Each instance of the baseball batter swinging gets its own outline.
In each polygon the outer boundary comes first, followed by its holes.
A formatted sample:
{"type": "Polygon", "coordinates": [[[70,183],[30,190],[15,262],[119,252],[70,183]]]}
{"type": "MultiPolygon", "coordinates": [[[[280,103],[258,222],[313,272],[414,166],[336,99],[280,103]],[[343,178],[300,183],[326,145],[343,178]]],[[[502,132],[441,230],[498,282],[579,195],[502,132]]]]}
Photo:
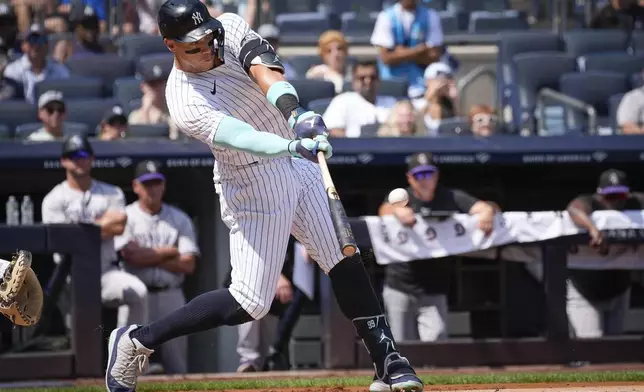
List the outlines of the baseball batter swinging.
{"type": "Polygon", "coordinates": [[[171,116],[184,133],[210,146],[215,158],[214,180],[221,206],[222,219],[230,230],[232,281],[230,288],[211,291],[196,297],[183,307],[154,323],[144,326],[134,325],[113,330],[109,340],[109,359],[106,375],[106,388],[112,392],[134,391],[138,376],[146,367],[149,356],[158,345],[170,339],[224,325],[236,325],[266,316],[274,297],[290,234],[306,247],[309,254],[330,277],[335,296],[342,311],[353,323],[374,363],[376,375],[369,391],[422,391],[423,385],[407,360],[398,353],[391,332],[358,253],[351,257],[343,257],[337,242],[316,156],[319,150],[329,158],[333,151],[327,139],[328,132],[322,117],[299,106],[297,91],[283,77],[283,66],[270,44],[253,31],[240,16],[228,13],[216,19],[211,17],[205,5],[198,0],[167,0],[160,9],[158,16],[159,30],[175,59],[173,69],[167,81],[166,98],[171,116]]]}

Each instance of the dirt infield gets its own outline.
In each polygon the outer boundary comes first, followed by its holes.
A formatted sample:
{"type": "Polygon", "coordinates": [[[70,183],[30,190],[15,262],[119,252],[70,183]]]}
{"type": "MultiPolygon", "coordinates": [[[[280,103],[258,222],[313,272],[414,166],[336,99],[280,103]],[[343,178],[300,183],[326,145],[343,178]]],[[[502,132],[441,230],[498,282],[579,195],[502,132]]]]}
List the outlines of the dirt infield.
{"type": "MultiPolygon", "coordinates": [[[[598,384],[578,383],[568,383],[564,384],[515,384],[493,385],[461,385],[439,386],[426,386],[423,391],[436,391],[455,392],[459,391],[474,392],[580,392],[644,392],[644,384],[622,383],[602,383],[598,384]]],[[[268,389],[234,390],[217,390],[216,392],[366,392],[367,386],[364,387],[336,387],[314,388],[272,388],[268,389]]],[[[201,392],[213,392],[215,391],[198,391],[201,392]]],[[[188,392],[186,391],[176,391],[179,392],[188,392]]]]}

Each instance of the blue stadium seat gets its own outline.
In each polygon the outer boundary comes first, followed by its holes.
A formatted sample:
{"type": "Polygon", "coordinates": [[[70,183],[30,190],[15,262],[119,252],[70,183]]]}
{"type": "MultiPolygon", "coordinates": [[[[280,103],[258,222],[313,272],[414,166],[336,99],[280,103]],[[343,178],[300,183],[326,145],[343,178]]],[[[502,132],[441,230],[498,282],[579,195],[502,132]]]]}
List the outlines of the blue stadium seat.
{"type": "Polygon", "coordinates": [[[317,44],[318,39],[321,34],[330,29],[341,30],[341,22],[340,17],[336,14],[331,14],[320,12],[301,12],[303,13],[283,14],[276,16],[276,24],[280,30],[280,41],[286,44],[317,44]]]}
{"type": "Polygon", "coordinates": [[[529,27],[526,17],[526,15],[515,10],[501,12],[475,11],[470,14],[470,20],[468,30],[471,33],[495,33],[503,31],[516,31],[527,30],[529,27]]]}
{"type": "Polygon", "coordinates": [[[66,101],[67,113],[67,121],[86,124],[90,130],[94,130],[97,125],[101,122],[106,110],[120,103],[117,100],[112,98],[107,98],[105,99],[77,99],[66,101]]]}
{"type": "Polygon", "coordinates": [[[455,117],[441,120],[438,127],[438,136],[449,136],[468,135],[472,134],[469,123],[468,118],[455,117]]]}
{"type": "Polygon", "coordinates": [[[104,91],[103,79],[96,77],[72,76],[68,79],[50,79],[37,83],[35,87],[35,96],[38,97],[45,92],[51,90],[61,91],[66,99],[81,98],[98,98],[103,97],[104,91]]]}
{"type": "MultiPolygon", "coordinates": [[[[519,105],[516,79],[516,68],[512,60],[513,56],[526,52],[553,52],[563,50],[563,44],[560,38],[556,33],[547,31],[523,31],[521,32],[503,32],[499,33],[497,61],[496,65],[497,71],[497,95],[504,112],[511,112],[511,108],[515,108],[519,105]]],[[[516,117],[504,119],[509,122],[508,127],[510,132],[516,131],[520,125],[520,118],[516,117]]]]}
{"type": "Polygon", "coordinates": [[[644,52],[644,31],[635,31],[633,34],[630,46],[633,48],[636,53],[639,53],[644,52]]]}
{"type": "Polygon", "coordinates": [[[585,30],[568,31],[563,34],[566,51],[576,57],[592,53],[607,52],[616,52],[626,50],[627,37],[624,31],[618,30],[585,30]]]}
{"type": "Polygon", "coordinates": [[[127,132],[127,138],[168,138],[169,134],[169,124],[129,124],[127,132]]]}
{"type": "Polygon", "coordinates": [[[139,58],[135,64],[135,66],[140,65],[144,66],[147,64],[151,63],[160,65],[163,70],[169,74],[172,69],[174,62],[174,55],[169,52],[167,53],[160,53],[150,54],[144,55],[139,58]]]}
{"type": "Polygon", "coordinates": [[[126,110],[128,110],[129,103],[133,100],[140,99],[142,96],[142,92],[140,88],[141,82],[140,80],[134,77],[126,77],[115,80],[113,88],[113,97],[118,100],[121,106],[126,110]]]}
{"type": "MultiPolygon", "coordinates": [[[[627,92],[629,89],[629,85],[627,76],[619,73],[604,71],[589,71],[587,72],[575,72],[562,75],[560,79],[560,91],[564,94],[580,100],[594,107],[598,117],[598,124],[610,126],[610,97],[618,94],[627,92]]],[[[579,127],[583,130],[586,126],[586,117],[576,111],[571,113],[568,117],[572,119],[571,126],[575,128],[579,127]]]]}
{"type": "Polygon", "coordinates": [[[630,80],[631,85],[633,88],[644,87],[644,71],[640,72],[638,72],[631,75],[630,80]]]}
{"type": "Polygon", "coordinates": [[[534,111],[536,106],[537,94],[543,88],[559,89],[560,76],[566,73],[575,72],[576,68],[576,62],[574,57],[568,54],[561,52],[535,52],[531,53],[521,53],[514,56],[513,61],[516,71],[517,93],[518,105],[513,108],[513,118],[521,120],[520,126],[529,125],[534,126],[534,111]]]}
{"type": "Polygon", "coordinates": [[[100,77],[103,81],[107,96],[112,96],[112,87],[115,80],[121,77],[134,76],[134,61],[115,54],[105,54],[100,56],[90,56],[77,58],[73,58],[67,61],[66,65],[73,75],[95,77],[100,77]]]}
{"type": "MultiPolygon", "coordinates": [[[[388,96],[395,97],[399,99],[408,98],[408,81],[398,78],[392,78],[394,79],[382,80],[379,82],[380,86],[378,90],[378,96],[388,96]]],[[[353,91],[352,82],[350,81],[345,82],[343,87],[343,91],[353,91]]]]}
{"type": "Polygon", "coordinates": [[[439,13],[441,24],[442,29],[444,34],[452,34],[462,30],[459,21],[458,15],[454,12],[448,11],[440,11],[439,13]]]}
{"type": "Polygon", "coordinates": [[[4,140],[13,138],[13,134],[14,134],[13,130],[8,126],[3,124],[0,124],[0,140],[4,140]]]}
{"type": "Polygon", "coordinates": [[[303,107],[307,107],[310,102],[316,99],[325,98],[331,98],[335,96],[335,88],[333,83],[327,81],[306,79],[293,79],[289,81],[291,83],[298,93],[300,103],[303,107]]]}
{"type": "Polygon", "coordinates": [[[508,0],[447,0],[447,9],[452,9],[462,11],[488,11],[497,12],[512,9],[508,0]]]}
{"type": "Polygon", "coordinates": [[[617,113],[619,105],[621,101],[625,94],[626,93],[620,93],[614,95],[609,98],[609,108],[611,121],[613,129],[618,130],[619,126],[617,122],[617,113]]]}
{"type": "Polygon", "coordinates": [[[632,55],[625,52],[610,52],[608,53],[594,53],[585,55],[578,58],[579,69],[582,71],[609,71],[622,73],[629,75],[642,70],[644,67],[644,53],[640,54],[632,55]]]}
{"type": "Polygon", "coordinates": [[[119,48],[119,53],[126,58],[135,59],[143,55],[155,53],[167,53],[168,49],[160,36],[153,36],[145,34],[137,34],[135,35],[127,35],[121,38],[117,45],[119,48]]]}
{"type": "Polygon", "coordinates": [[[285,59],[293,68],[298,76],[299,78],[304,78],[306,73],[312,66],[317,65],[323,63],[319,55],[302,55],[300,56],[295,56],[289,57],[285,59]]]}
{"type": "Polygon", "coordinates": [[[437,11],[445,11],[447,7],[447,0],[425,0],[421,3],[427,7],[433,9],[437,11]]]}
{"type": "Polygon", "coordinates": [[[342,14],[341,18],[342,22],[342,31],[348,41],[352,44],[368,44],[370,40],[375,24],[377,16],[377,13],[368,13],[360,14],[353,12],[347,12],[342,14]]]}
{"type": "Polygon", "coordinates": [[[21,124],[39,121],[36,106],[21,100],[5,100],[0,103],[0,117],[2,124],[7,126],[13,131],[17,126],[21,124]]]}
{"type": "MultiPolygon", "coordinates": [[[[66,121],[64,125],[64,135],[67,136],[74,134],[90,135],[90,128],[86,124],[70,122],[66,121]]],[[[42,123],[37,122],[33,123],[22,124],[17,127],[15,133],[15,139],[26,139],[29,135],[33,133],[42,127],[42,123]]]]}
{"type": "Polygon", "coordinates": [[[328,107],[333,98],[322,98],[320,99],[316,99],[309,102],[308,107],[309,110],[313,111],[318,114],[323,115],[328,107]]]}
{"type": "Polygon", "coordinates": [[[283,14],[291,13],[310,12],[314,12],[318,11],[319,5],[319,0],[280,0],[271,2],[271,7],[276,15],[283,14]]]}
{"type": "Polygon", "coordinates": [[[361,130],[360,135],[361,138],[370,137],[377,137],[377,134],[379,129],[381,125],[380,123],[375,123],[371,124],[368,124],[361,126],[361,130]]]}
{"type": "Polygon", "coordinates": [[[344,0],[332,0],[328,2],[330,3],[331,11],[335,13],[340,14],[348,12],[352,12],[367,13],[375,11],[379,11],[383,9],[383,0],[350,0],[352,1],[344,0]]]}

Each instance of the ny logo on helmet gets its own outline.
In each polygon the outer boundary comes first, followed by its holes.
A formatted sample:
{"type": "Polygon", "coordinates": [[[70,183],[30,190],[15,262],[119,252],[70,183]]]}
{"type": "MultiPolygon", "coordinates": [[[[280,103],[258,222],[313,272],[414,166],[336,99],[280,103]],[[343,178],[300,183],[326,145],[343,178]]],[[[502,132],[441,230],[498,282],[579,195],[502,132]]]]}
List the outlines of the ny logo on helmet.
{"type": "Polygon", "coordinates": [[[203,18],[200,12],[194,12],[192,16],[193,22],[196,24],[194,25],[198,25],[203,22],[203,18]]]}

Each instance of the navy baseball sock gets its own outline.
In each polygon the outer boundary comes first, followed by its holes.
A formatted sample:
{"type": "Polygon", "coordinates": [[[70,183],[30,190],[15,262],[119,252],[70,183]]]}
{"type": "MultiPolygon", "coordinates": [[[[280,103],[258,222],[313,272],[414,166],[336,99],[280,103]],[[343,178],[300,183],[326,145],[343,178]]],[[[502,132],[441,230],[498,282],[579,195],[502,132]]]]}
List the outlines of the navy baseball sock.
{"type": "Polygon", "coordinates": [[[199,295],[185,305],[161,319],[131,332],[130,337],[135,338],[146,347],[152,349],[165,342],[177,337],[203,331],[224,325],[238,325],[252,320],[251,316],[243,310],[227,289],[219,289],[199,295]]]}
{"type": "Polygon", "coordinates": [[[378,373],[382,375],[382,366],[387,355],[397,352],[394,339],[363,264],[359,254],[344,259],[329,272],[333,290],[340,309],[347,318],[351,319],[358,335],[359,335],[377,368],[378,373]]]}

